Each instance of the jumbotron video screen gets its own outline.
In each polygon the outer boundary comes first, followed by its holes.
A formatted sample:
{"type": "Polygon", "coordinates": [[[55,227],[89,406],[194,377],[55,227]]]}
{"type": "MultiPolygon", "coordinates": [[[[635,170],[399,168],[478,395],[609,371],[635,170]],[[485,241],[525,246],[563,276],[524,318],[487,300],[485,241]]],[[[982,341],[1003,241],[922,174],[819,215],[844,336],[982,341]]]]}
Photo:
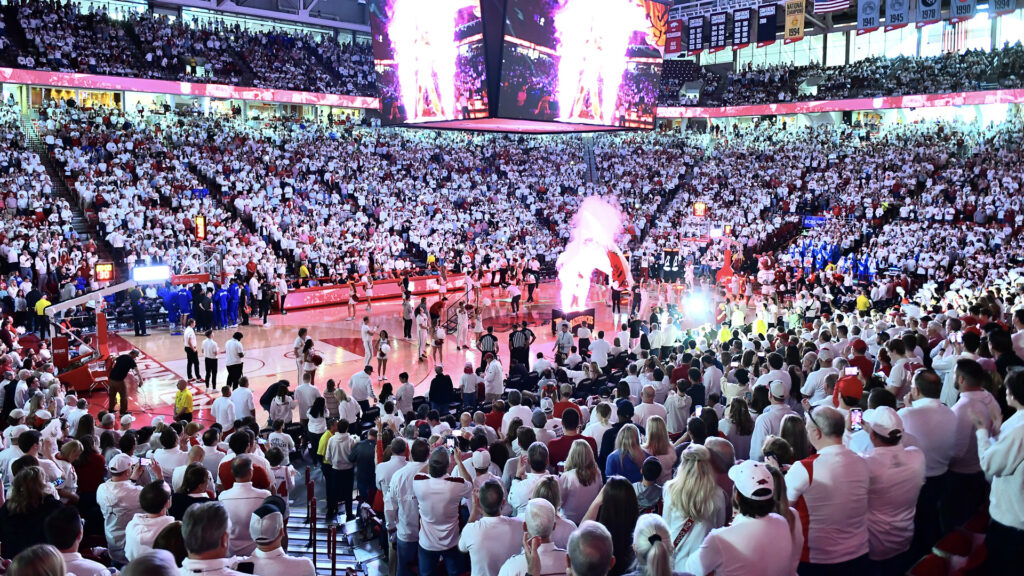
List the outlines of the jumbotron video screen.
{"type": "Polygon", "coordinates": [[[369,4],[374,61],[380,95],[383,124],[409,124],[478,118],[486,116],[488,112],[482,18],[479,0],[372,0],[369,4]]]}
{"type": "Polygon", "coordinates": [[[576,123],[633,128],[653,128],[663,59],[668,6],[651,0],[507,0],[498,115],[508,118],[576,123]]]}

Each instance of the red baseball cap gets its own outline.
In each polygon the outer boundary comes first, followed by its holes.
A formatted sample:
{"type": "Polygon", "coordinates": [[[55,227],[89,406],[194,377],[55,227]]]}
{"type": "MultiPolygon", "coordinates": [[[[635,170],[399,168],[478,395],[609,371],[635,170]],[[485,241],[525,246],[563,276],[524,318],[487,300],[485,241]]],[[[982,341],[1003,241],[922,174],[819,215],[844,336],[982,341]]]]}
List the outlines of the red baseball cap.
{"type": "Polygon", "coordinates": [[[864,340],[858,338],[853,341],[851,345],[854,352],[859,353],[864,353],[868,351],[868,346],[864,340]]]}
{"type": "Polygon", "coordinates": [[[840,396],[855,398],[859,399],[863,394],[864,386],[860,379],[856,376],[843,376],[837,383],[837,388],[840,396]]]}

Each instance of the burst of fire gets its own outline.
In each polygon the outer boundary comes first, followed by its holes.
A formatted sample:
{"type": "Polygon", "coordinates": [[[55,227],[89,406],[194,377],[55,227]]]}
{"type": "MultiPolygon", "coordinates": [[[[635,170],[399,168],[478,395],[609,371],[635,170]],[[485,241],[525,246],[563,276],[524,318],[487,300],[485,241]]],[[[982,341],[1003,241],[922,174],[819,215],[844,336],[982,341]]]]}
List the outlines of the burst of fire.
{"type": "Polygon", "coordinates": [[[608,124],[614,123],[618,95],[627,63],[626,58],[630,40],[634,32],[649,28],[644,6],[633,0],[567,0],[554,16],[555,29],[559,41],[558,88],[559,119],[569,121],[588,119],[608,124]]]}
{"type": "Polygon", "coordinates": [[[573,227],[569,242],[556,262],[560,284],[560,297],[561,309],[567,312],[585,309],[590,288],[591,275],[595,269],[611,275],[612,267],[608,253],[617,253],[616,237],[622,229],[623,216],[619,209],[598,197],[588,197],[581,204],[579,210],[572,220],[573,227]]]}
{"type": "Polygon", "coordinates": [[[391,4],[391,18],[388,24],[388,34],[394,51],[402,101],[406,111],[407,121],[454,118],[456,113],[456,96],[455,92],[458,49],[455,39],[457,9],[466,5],[466,0],[436,0],[429,2],[421,0],[393,0],[391,4]]]}

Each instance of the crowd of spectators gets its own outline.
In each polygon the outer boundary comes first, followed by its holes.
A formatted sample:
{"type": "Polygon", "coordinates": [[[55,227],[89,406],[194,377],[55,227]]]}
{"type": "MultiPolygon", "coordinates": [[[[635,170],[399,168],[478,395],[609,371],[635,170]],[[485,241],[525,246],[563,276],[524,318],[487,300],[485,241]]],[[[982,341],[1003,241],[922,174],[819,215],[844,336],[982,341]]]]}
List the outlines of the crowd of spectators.
{"type": "Polygon", "coordinates": [[[124,28],[108,16],[104,8],[93,5],[88,12],[81,11],[77,3],[46,0],[36,1],[21,2],[18,7],[18,18],[28,43],[28,54],[19,54],[17,63],[22,67],[65,72],[87,73],[126,76],[137,76],[143,68],[138,55],[124,28]]]}
{"type": "Polygon", "coordinates": [[[342,43],[328,34],[318,36],[280,31],[251,31],[217,22],[185,22],[149,12],[126,12],[121,19],[113,19],[102,6],[94,4],[87,8],[74,1],[44,0],[25,0],[17,4],[18,24],[24,31],[28,43],[23,53],[10,43],[10,31],[0,36],[0,48],[10,63],[21,68],[239,85],[250,81],[257,87],[369,96],[377,95],[370,44],[342,43]]]}
{"type": "Polygon", "coordinates": [[[179,20],[172,22],[168,17],[149,13],[134,15],[129,23],[139,39],[141,52],[147,65],[142,71],[142,75],[154,78],[171,78],[184,81],[200,81],[239,85],[242,77],[242,71],[232,56],[232,40],[212,26],[188,26],[179,20]]]}
{"type": "MultiPolygon", "coordinates": [[[[983,565],[989,574],[1014,574],[1024,520],[1014,503],[1020,489],[1024,371],[1024,281],[961,293],[925,305],[896,307],[861,296],[847,305],[820,291],[758,305],[725,299],[721,318],[694,329],[670,308],[653,304],[622,326],[596,326],[589,338],[559,337],[553,362],[542,353],[526,366],[487,355],[479,374],[469,369],[456,387],[440,365],[425,398],[416,403],[408,378],[367,397],[366,372],[353,376],[347,387],[275,384],[276,405],[256,401],[245,378],[237,389],[225,386],[211,409],[216,422],[207,426],[159,417],[140,427],[131,415],[89,414],[86,401],[65,393],[44,362],[30,356],[15,373],[10,352],[2,357],[5,427],[0,462],[3,483],[0,531],[14,576],[31,566],[47,566],[51,573],[100,573],[111,565],[131,574],[173,574],[209,571],[314,574],[308,559],[289,557],[285,531],[296,466],[313,466],[312,483],[326,487],[328,519],[377,523],[396,574],[429,573],[443,562],[448,572],[483,574],[552,573],[568,565],[572,574],[816,573],[821,570],[902,575],[936,546],[951,561],[983,565]],[[972,537],[954,547],[941,537],[959,530],[972,537]],[[372,421],[359,415],[373,400],[383,416],[372,421]],[[493,402],[473,401],[481,387],[493,402]]],[[[296,348],[310,336],[302,329],[296,348]]]]}
{"type": "Polygon", "coordinates": [[[962,52],[950,52],[928,57],[870,57],[846,65],[825,67],[817,63],[805,66],[781,65],[755,66],[749,62],[739,71],[730,73],[723,81],[725,86],[720,90],[712,77],[705,78],[704,89],[698,102],[680,101],[678,93],[661,93],[662,105],[734,106],[822,100],[922,94],[937,94],[997,88],[1009,89],[1024,86],[1024,45],[1019,42],[989,51],[969,50],[962,52]]]}

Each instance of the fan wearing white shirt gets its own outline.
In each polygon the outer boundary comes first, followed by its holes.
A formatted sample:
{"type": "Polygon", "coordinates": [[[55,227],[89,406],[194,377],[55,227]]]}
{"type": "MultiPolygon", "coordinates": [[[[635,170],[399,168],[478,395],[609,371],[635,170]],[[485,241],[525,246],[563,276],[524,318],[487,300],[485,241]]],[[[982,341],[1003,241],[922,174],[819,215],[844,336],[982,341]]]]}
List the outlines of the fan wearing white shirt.
{"type": "Polygon", "coordinates": [[[491,479],[484,482],[479,489],[479,497],[473,500],[473,508],[468,522],[462,530],[458,545],[460,550],[469,554],[471,565],[471,574],[485,576],[497,576],[506,560],[522,551],[522,521],[502,515],[502,511],[505,501],[503,488],[499,480],[491,479]]]}
{"type": "Polygon", "coordinates": [[[171,494],[166,483],[162,481],[158,481],[149,484],[143,488],[139,495],[139,502],[143,512],[136,513],[125,529],[125,554],[129,562],[151,550],[154,542],[161,530],[175,521],[174,517],[166,515],[171,503],[171,494]]]}
{"type": "MultiPolygon", "coordinates": [[[[758,574],[769,576],[791,576],[797,564],[800,552],[792,538],[781,536],[790,533],[790,526],[785,518],[774,512],[775,502],[773,498],[775,483],[770,470],[764,464],[751,460],[746,460],[729,468],[728,475],[734,486],[733,500],[738,513],[729,526],[711,530],[704,539],[697,552],[690,556],[686,565],[687,571],[696,574],[721,574],[725,575],[758,574]]],[[[641,523],[645,516],[636,522],[638,533],[646,522],[641,523]]],[[[672,545],[662,537],[661,542],[668,546],[672,545]]]]}
{"type": "Polygon", "coordinates": [[[234,423],[236,419],[236,413],[235,406],[231,399],[232,395],[232,391],[230,387],[225,385],[221,389],[221,396],[215,399],[211,406],[211,413],[215,420],[221,427],[225,435],[233,431],[234,423]]]}
{"type": "Polygon", "coordinates": [[[1024,547],[1024,499],[1020,498],[1024,491],[1024,371],[1010,371],[1005,381],[1007,405],[1016,412],[1002,424],[998,436],[993,438],[981,417],[973,420],[981,468],[987,477],[992,479],[989,500],[989,512],[991,520],[986,533],[987,567],[991,574],[1014,574],[1020,570],[1020,552],[1024,547]]]}
{"type": "MultiPolygon", "coordinates": [[[[906,432],[914,436],[926,459],[926,482],[920,493],[915,518],[915,527],[913,551],[926,553],[941,536],[940,517],[940,506],[948,496],[949,464],[957,449],[957,416],[951,409],[940,402],[942,381],[936,373],[929,370],[915,373],[908,398],[908,405],[898,412],[906,432]]],[[[902,343],[896,339],[893,343],[902,343]]]]}
{"type": "Polygon", "coordinates": [[[915,508],[920,490],[925,481],[925,456],[919,449],[902,445],[902,421],[894,409],[887,406],[867,410],[863,415],[864,430],[868,433],[873,449],[870,453],[862,455],[870,471],[870,483],[868,508],[869,556],[879,574],[904,574],[913,560],[907,553],[913,540],[915,508]]]}
{"type": "Polygon", "coordinates": [[[649,419],[653,416],[659,416],[664,419],[667,419],[667,409],[662,405],[654,402],[656,392],[653,386],[648,385],[643,388],[641,394],[641,403],[635,408],[633,422],[645,428],[649,419]]]}
{"type": "MultiPolygon", "coordinates": [[[[522,540],[539,541],[533,553],[537,558],[535,561],[539,567],[537,574],[553,574],[560,573],[565,570],[567,554],[565,550],[557,548],[552,541],[552,533],[554,529],[557,513],[554,507],[549,501],[539,498],[533,498],[526,504],[524,515],[525,520],[524,525],[526,535],[522,540]]],[[[498,576],[525,576],[530,574],[526,554],[519,554],[508,559],[502,566],[498,576]]]]}

